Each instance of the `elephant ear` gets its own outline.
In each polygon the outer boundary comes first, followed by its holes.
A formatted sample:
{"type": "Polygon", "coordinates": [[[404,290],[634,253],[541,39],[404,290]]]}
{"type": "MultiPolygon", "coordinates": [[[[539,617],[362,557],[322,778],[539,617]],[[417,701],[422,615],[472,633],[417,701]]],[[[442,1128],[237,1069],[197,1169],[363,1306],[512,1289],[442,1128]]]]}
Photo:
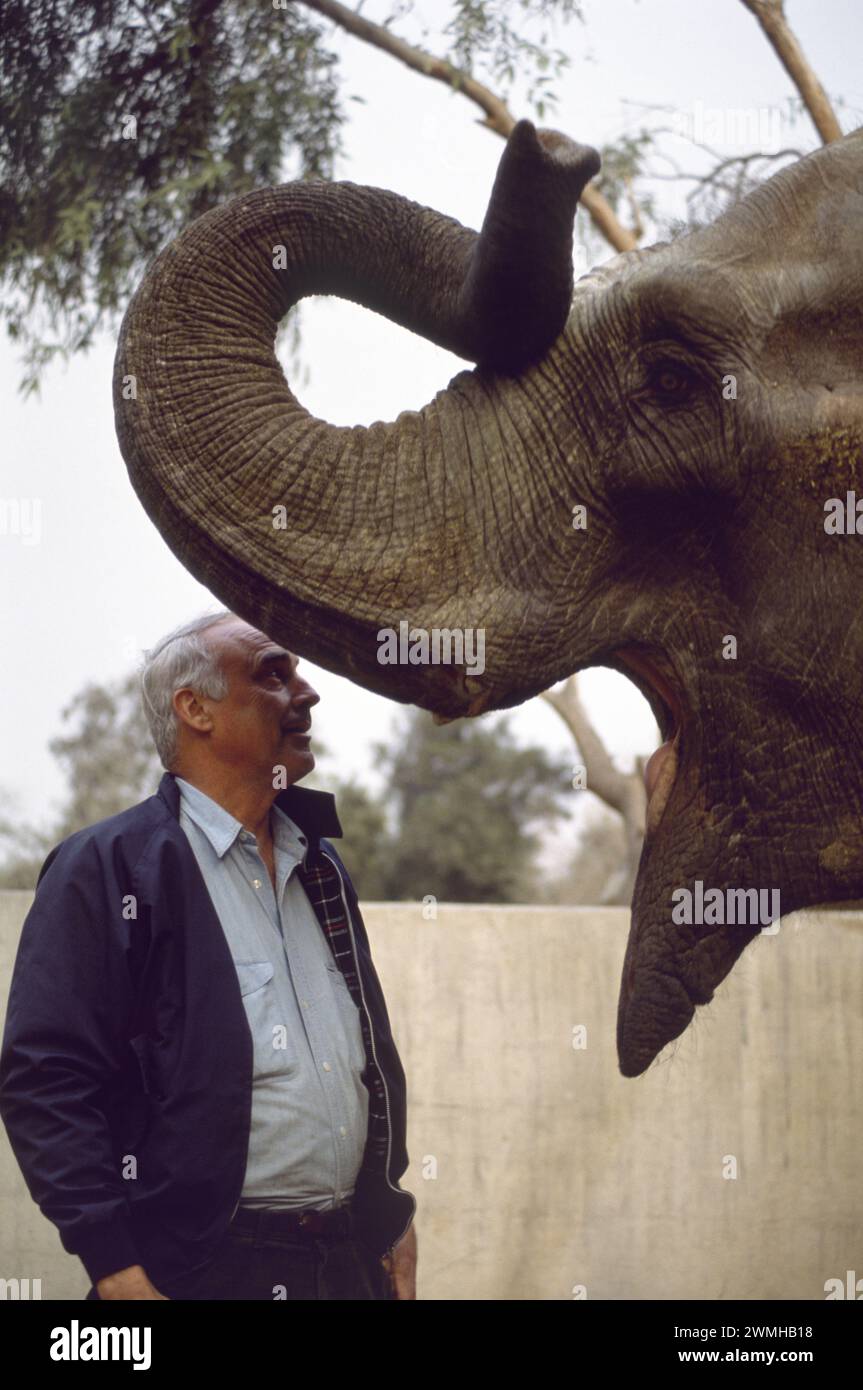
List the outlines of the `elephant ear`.
{"type": "Polygon", "coordinates": [[[863,127],[783,168],[712,222],[683,240],[683,262],[703,270],[704,264],[725,266],[742,284],[757,285],[762,303],[757,307],[759,320],[771,327],[788,318],[801,325],[828,311],[836,317],[854,318],[854,339],[859,342],[859,322],[863,297],[863,240],[860,233],[863,214],[863,127]]]}
{"type": "MultiPolygon", "coordinates": [[[[507,379],[541,357],[565,325],[572,297],[572,223],[580,192],[600,166],[597,153],[522,120],[507,141],[481,233],[386,190],[320,181],[297,182],[244,195],[196,220],[154,260],[126,313],[115,358],[114,395],[117,434],[133,486],[161,534],[188,569],[233,611],[301,655],[387,695],[456,715],[476,706],[477,695],[456,667],[380,666],[377,634],[406,618],[419,624],[462,627],[494,620],[500,590],[488,577],[506,569],[492,485],[477,474],[477,420],[489,416],[488,395],[495,380],[507,379]],[[293,304],[308,294],[337,294],[367,307],[482,367],[480,374],[463,373],[425,409],[367,427],[338,428],[309,414],[292,394],[273,349],[278,323],[293,304]]],[[[518,492],[517,469],[529,467],[527,458],[512,458],[510,484],[518,492]]]]}

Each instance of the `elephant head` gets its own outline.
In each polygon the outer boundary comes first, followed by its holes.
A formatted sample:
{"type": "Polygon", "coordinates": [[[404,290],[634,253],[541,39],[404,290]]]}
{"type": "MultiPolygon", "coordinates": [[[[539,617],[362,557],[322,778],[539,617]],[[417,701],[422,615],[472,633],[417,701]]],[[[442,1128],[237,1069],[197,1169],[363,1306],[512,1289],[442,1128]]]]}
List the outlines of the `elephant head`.
{"type": "Polygon", "coordinates": [[[618,1008],[620,1071],[634,1077],[687,1026],[764,922],[679,921],[680,890],[781,892],[781,910],[863,898],[863,743],[861,739],[863,538],[825,531],[825,503],[859,489],[863,404],[863,132],[788,167],[704,230],[617,257],[572,285],[571,236],[575,203],[599,158],[560,135],[519,122],[505,149],[481,234],[386,190],[313,180],[244,194],[193,222],[151,265],[124,318],[114,373],[117,432],[134,487],[162,535],[186,566],[236,613],[298,653],[375,691],[452,718],[519,704],[576,670],[603,664],[627,673],[650,700],[665,741],[647,771],[651,795],[618,1008]],[[276,326],[292,303],[312,292],[348,297],[474,362],[422,409],[370,427],[339,428],[311,416],[291,393],[273,350],[276,326]],[[485,632],[485,670],[475,675],[452,664],[381,664],[379,632],[409,626],[485,632]]]}

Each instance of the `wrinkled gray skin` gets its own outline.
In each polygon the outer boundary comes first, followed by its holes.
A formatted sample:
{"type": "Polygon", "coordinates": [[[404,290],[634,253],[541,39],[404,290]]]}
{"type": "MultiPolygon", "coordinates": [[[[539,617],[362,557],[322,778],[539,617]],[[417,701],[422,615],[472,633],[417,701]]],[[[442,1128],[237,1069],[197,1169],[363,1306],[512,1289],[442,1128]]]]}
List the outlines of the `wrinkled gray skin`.
{"type": "Polygon", "coordinates": [[[602,664],[627,672],[645,693],[675,750],[652,802],[619,998],[618,1053],[622,1074],[637,1076],[705,1003],[760,927],[675,925],[672,891],[691,886],[780,889],[782,910],[863,898],[861,537],[824,534],[824,501],[859,487],[863,402],[863,134],[852,135],[785,170],[708,229],[648,250],[620,256],[571,287],[571,223],[577,193],[598,166],[593,153],[521,121],[508,144],[481,236],[386,191],[312,182],[259,191],[199,219],[155,261],[128,311],[118,349],[114,391],[119,440],[135,487],[162,534],[190,570],[236,612],[304,656],[383,694],[453,717],[521,703],[575,670],[602,664]],[[275,324],[293,301],[312,291],[348,296],[482,364],[460,374],[425,408],[367,428],[336,428],[309,415],[291,394],[272,351],[275,324]],[[453,667],[379,665],[377,632],[405,618],[415,627],[485,628],[486,672],[472,679],[453,667]],[[572,507],[587,505],[587,529],[572,528],[572,507]],[[272,246],[286,246],[288,270],[274,270],[272,246]],[[287,506],[288,530],[272,526],[277,505],[287,506]],[[725,637],[737,638],[737,659],[722,657],[725,637]]]}

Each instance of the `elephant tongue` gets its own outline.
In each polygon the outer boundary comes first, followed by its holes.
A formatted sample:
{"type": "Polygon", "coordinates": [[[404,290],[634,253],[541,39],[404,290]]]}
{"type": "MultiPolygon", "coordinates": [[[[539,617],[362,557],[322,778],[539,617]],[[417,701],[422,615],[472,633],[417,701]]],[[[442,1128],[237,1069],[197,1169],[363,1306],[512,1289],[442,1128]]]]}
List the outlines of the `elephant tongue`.
{"type": "Polygon", "coordinates": [[[677,769],[677,737],[663,743],[649,758],[644,769],[644,779],[648,797],[647,816],[647,829],[652,830],[657,825],[669,797],[677,769]]]}

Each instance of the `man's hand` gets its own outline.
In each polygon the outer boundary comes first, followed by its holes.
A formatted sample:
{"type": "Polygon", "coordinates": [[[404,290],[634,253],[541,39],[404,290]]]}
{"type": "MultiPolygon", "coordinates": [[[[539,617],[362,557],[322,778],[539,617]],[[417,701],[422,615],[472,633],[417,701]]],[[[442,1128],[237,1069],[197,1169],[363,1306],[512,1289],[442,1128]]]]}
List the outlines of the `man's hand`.
{"type": "Polygon", "coordinates": [[[96,1287],[100,1300],[160,1300],[169,1301],[166,1296],[161,1294],[149,1280],[143,1267],[139,1265],[134,1265],[98,1280],[96,1287]]]}
{"type": "Polygon", "coordinates": [[[389,1274],[396,1300],[416,1300],[416,1284],[417,1238],[413,1221],[405,1234],[393,1249],[392,1255],[382,1257],[382,1263],[389,1274]]]}

